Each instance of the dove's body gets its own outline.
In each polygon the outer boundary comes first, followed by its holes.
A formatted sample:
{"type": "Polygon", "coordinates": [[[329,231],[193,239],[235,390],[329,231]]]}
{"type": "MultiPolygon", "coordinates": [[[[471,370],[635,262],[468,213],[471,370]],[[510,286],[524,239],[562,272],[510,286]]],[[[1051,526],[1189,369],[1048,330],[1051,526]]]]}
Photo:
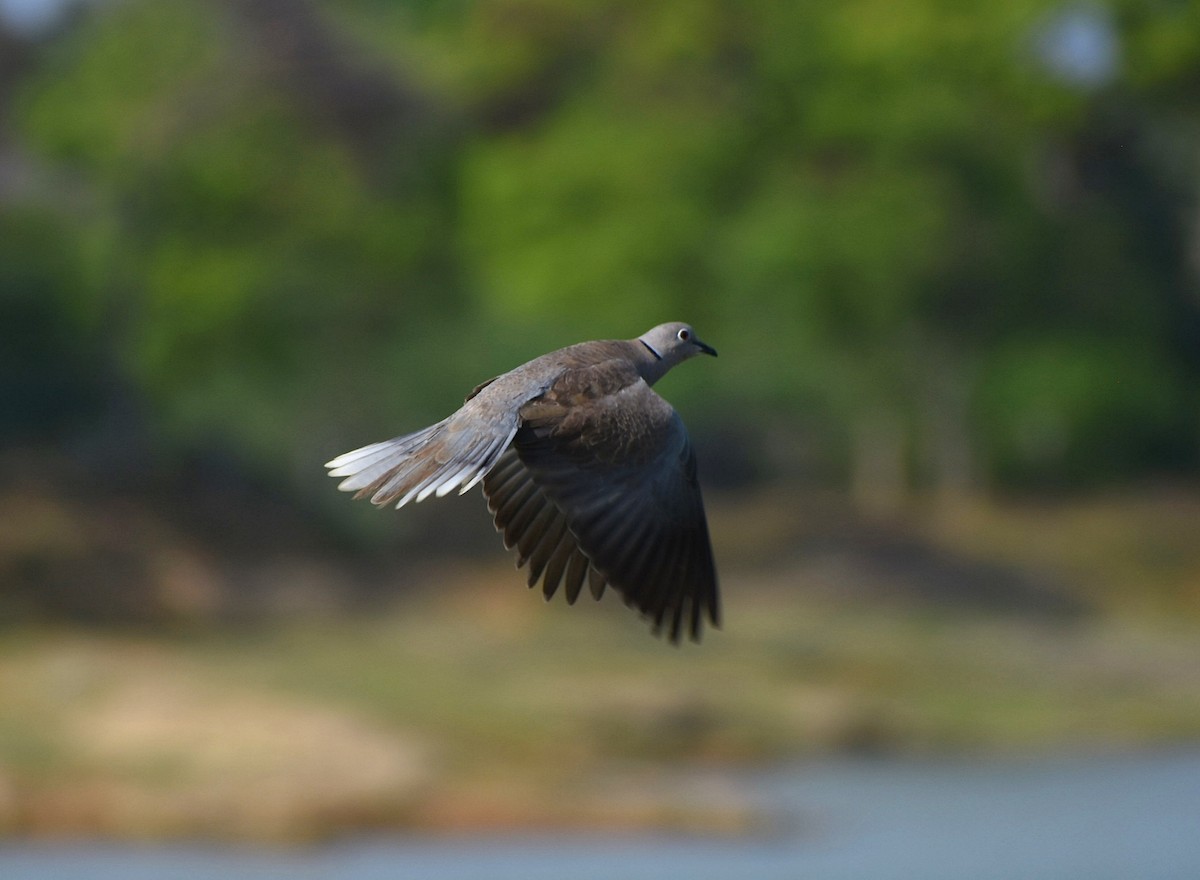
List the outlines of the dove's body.
{"type": "Polygon", "coordinates": [[[703,615],[719,623],[716,575],[693,455],[684,425],[671,406],[649,387],[674,365],[698,353],[716,354],[681,323],[658,326],[639,339],[586,342],[543,355],[476,388],[457,412],[427,429],[339,456],[330,463],[331,475],[347,477],[339,486],[381,506],[466,490],[481,480],[490,508],[507,547],[519,549],[518,566],[529,565],[529,586],[541,581],[547,598],[563,583],[568,600],[574,602],[585,580],[598,599],[607,583],[676,641],[685,626],[698,639],[703,615]]]}

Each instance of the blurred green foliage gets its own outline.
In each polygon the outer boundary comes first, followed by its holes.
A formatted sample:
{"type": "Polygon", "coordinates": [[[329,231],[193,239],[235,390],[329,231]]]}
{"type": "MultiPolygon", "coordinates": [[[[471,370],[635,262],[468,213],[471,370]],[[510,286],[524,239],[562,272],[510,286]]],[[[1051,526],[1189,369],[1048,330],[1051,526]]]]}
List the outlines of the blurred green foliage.
{"type": "MultiPolygon", "coordinates": [[[[450,410],[475,383],[550,348],[587,338],[634,335],[660,320],[689,319],[723,354],[718,364],[672,376],[670,393],[700,436],[721,436],[747,460],[852,486],[865,501],[894,499],[919,488],[969,493],[990,486],[1092,484],[1198,468],[1200,324],[1196,150],[1200,147],[1200,3],[1063,5],[1045,0],[856,0],[835,4],[662,0],[485,0],[479,3],[133,0],[93,6],[34,48],[4,122],[37,165],[64,175],[70,199],[48,186],[0,208],[4,348],[30,365],[20,383],[69,411],[94,413],[115,390],[139,399],[153,445],[167,457],[214,445],[304,492],[329,453],[412,429],[450,410]],[[1059,35],[1066,14],[1093,39],[1081,47],[1059,35]]],[[[16,405],[0,422],[9,440],[63,425],[0,384],[16,405]]]]}

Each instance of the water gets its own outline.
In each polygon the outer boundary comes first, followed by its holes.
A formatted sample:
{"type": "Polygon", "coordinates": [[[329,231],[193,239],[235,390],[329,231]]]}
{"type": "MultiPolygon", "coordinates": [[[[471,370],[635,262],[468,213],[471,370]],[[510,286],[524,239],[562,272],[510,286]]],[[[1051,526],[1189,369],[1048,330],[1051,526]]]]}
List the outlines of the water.
{"type": "Polygon", "coordinates": [[[859,880],[1193,880],[1200,877],[1200,752],[1169,754],[981,763],[852,761],[805,765],[739,779],[757,800],[781,819],[781,832],[769,838],[732,841],[653,836],[625,838],[549,835],[463,839],[407,837],[345,843],[313,850],[291,851],[220,849],[203,846],[45,845],[0,845],[0,879],[9,880],[373,880],[413,878],[444,880],[581,880],[748,877],[757,880],[859,880]]]}

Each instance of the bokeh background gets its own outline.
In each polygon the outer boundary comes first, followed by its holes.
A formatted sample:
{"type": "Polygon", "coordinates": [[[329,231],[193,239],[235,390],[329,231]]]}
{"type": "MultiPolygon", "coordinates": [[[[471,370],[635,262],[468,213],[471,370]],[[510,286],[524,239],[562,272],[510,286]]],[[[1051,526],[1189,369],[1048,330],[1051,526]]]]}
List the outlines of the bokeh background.
{"type": "Polygon", "coordinates": [[[993,755],[1128,751],[1200,739],[1200,3],[1135,0],[849,0],[837,3],[588,0],[3,0],[0,4],[0,831],[7,835],[296,841],[365,830],[656,829],[738,834],[759,820],[732,792],[666,784],[681,767],[761,766],[820,755],[993,755]],[[698,450],[725,596],[726,627],[699,646],[668,647],[619,604],[546,605],[524,589],[475,494],[382,513],[336,492],[320,464],[342,451],[422,427],[454,409],[473,385],[547,350],[584,339],[626,337],[671,319],[689,320],[722,356],[677,370],[659,386],[687,421],[698,450]]]}

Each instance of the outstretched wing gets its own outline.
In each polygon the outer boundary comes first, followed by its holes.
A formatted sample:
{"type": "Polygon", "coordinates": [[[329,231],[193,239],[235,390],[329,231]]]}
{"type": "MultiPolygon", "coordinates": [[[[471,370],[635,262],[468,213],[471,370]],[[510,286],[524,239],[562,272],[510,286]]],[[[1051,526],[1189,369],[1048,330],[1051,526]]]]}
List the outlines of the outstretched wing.
{"type": "Polygon", "coordinates": [[[693,451],[682,421],[670,405],[625,366],[613,365],[614,376],[595,369],[565,372],[546,393],[520,407],[521,425],[512,442],[526,478],[508,458],[509,479],[501,484],[499,466],[494,486],[513,487],[507,501],[494,507],[498,526],[505,530],[507,542],[537,561],[544,555],[547,580],[564,565],[568,596],[579,591],[581,557],[588,562],[588,577],[606,582],[675,642],[686,628],[692,639],[699,640],[704,618],[719,626],[720,615],[716,574],[693,451]],[[517,486],[529,497],[518,505],[517,486]],[[502,523],[510,508],[515,512],[502,523]]]}
{"type": "Polygon", "coordinates": [[[606,583],[603,577],[579,547],[563,513],[540,489],[523,463],[516,449],[510,448],[483,480],[483,490],[498,530],[502,532],[506,548],[518,550],[518,567],[529,566],[528,585],[533,588],[541,579],[544,596],[549,600],[562,584],[567,602],[573,605],[586,581],[595,599],[602,597],[606,583]]]}

